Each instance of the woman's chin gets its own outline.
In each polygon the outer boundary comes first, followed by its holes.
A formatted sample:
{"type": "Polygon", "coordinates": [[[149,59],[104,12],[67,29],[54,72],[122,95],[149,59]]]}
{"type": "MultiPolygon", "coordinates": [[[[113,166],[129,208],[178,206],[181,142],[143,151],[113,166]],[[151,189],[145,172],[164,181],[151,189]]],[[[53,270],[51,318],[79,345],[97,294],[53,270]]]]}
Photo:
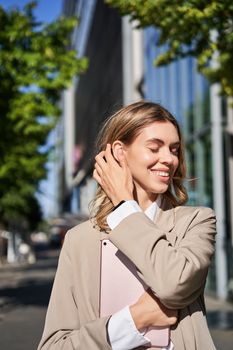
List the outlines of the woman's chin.
{"type": "Polygon", "coordinates": [[[168,188],[168,185],[162,184],[164,185],[160,185],[153,188],[153,192],[151,193],[161,194],[166,192],[168,188]]]}

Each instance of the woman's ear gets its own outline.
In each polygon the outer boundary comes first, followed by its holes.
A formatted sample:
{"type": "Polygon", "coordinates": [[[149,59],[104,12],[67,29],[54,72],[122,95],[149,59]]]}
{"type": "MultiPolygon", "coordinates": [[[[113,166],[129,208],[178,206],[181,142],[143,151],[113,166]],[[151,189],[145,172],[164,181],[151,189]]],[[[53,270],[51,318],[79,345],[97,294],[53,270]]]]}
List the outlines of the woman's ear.
{"type": "Polygon", "coordinates": [[[112,146],[112,150],[114,158],[118,161],[120,161],[123,155],[124,148],[123,150],[124,145],[121,141],[117,140],[113,142],[112,146]]]}

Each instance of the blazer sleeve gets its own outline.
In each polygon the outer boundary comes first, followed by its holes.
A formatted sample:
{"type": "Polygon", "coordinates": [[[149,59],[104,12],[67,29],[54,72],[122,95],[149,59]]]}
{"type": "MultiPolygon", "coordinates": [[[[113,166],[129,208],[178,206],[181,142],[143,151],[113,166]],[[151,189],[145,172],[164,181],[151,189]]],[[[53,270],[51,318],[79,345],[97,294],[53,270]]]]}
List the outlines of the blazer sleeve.
{"type": "Polygon", "coordinates": [[[62,349],[69,350],[85,350],[89,349],[98,350],[103,349],[110,350],[111,348],[107,341],[106,329],[106,325],[108,321],[108,317],[95,319],[80,327],[78,308],[73,293],[73,280],[74,266],[72,266],[69,254],[69,232],[68,232],[65,239],[61,252],[49,304],[46,317],[44,331],[39,345],[37,350],[58,350],[62,349]]]}
{"type": "MultiPolygon", "coordinates": [[[[178,243],[173,247],[166,237],[166,232],[157,227],[155,223],[148,219],[144,213],[140,213],[132,214],[121,222],[110,234],[110,240],[136,265],[139,275],[166,307],[176,309],[180,309],[185,307],[192,303],[203,291],[208,270],[214,250],[216,229],[215,226],[215,217],[211,208],[199,208],[190,215],[186,219],[182,218],[182,226],[186,226],[185,233],[178,243]]],[[[174,234],[179,238],[179,232],[176,231],[180,225],[176,225],[174,234]]]]}

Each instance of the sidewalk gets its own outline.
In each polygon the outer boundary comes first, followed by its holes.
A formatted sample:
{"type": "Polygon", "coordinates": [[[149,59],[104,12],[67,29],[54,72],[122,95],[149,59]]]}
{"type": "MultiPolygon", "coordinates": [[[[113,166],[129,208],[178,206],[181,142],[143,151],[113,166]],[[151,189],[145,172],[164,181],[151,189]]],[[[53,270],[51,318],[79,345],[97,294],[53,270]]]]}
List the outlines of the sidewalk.
{"type": "Polygon", "coordinates": [[[2,317],[2,316],[7,310],[12,308],[12,305],[15,305],[15,299],[13,294],[17,294],[19,289],[21,288],[23,284],[32,284],[36,281],[38,282],[44,280],[52,282],[55,274],[59,252],[58,250],[51,250],[47,251],[41,251],[37,253],[38,260],[34,264],[30,264],[27,262],[20,262],[0,264],[1,283],[0,286],[0,322],[2,317]]]}

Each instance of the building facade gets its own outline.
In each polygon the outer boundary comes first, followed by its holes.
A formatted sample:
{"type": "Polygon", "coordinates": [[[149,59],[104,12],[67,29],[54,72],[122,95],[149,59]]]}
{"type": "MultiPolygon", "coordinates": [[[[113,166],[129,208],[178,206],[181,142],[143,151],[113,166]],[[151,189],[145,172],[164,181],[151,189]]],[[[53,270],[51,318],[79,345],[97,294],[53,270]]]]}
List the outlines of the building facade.
{"type": "Polygon", "coordinates": [[[67,122],[67,135],[66,139],[69,140],[69,145],[66,159],[70,159],[69,170],[67,185],[67,198],[65,210],[75,211],[78,210],[84,213],[88,213],[88,204],[95,193],[96,185],[92,177],[93,155],[95,152],[95,139],[98,131],[104,119],[114,110],[122,105],[122,46],[121,19],[117,12],[98,0],[89,0],[85,1],[64,1],[64,14],[68,16],[76,14],[80,19],[79,25],[75,31],[72,40],[72,44],[77,50],[80,56],[85,55],[89,60],[89,66],[86,74],[74,80],[73,85],[66,94],[68,94],[68,99],[64,103],[65,116],[64,117],[67,122]]]}

